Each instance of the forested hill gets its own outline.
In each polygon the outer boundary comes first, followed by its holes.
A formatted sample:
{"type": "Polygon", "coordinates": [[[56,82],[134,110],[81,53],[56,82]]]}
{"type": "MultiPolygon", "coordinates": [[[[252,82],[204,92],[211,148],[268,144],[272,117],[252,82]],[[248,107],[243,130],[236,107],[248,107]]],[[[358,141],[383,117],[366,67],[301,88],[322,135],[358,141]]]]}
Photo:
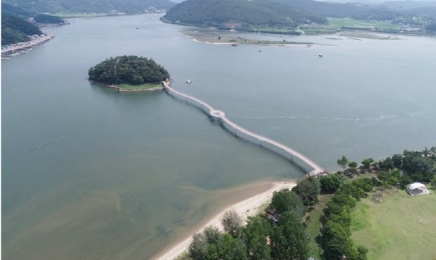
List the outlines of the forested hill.
{"type": "Polygon", "coordinates": [[[27,21],[15,16],[7,15],[2,14],[1,21],[1,42],[2,46],[15,43],[29,41],[29,35],[37,34],[38,35],[42,34],[38,27],[34,25],[27,21]]]}
{"type": "Polygon", "coordinates": [[[88,73],[89,77],[89,80],[100,83],[109,85],[114,84],[128,84],[135,85],[147,83],[155,83],[170,78],[170,75],[166,69],[160,65],[159,65],[152,59],[148,59],[143,57],[131,56],[120,56],[108,59],[89,69],[88,73]]]}
{"type": "Polygon", "coordinates": [[[167,10],[176,4],[169,0],[97,0],[93,1],[87,0],[35,0],[31,1],[27,0],[2,0],[2,3],[7,3],[17,7],[37,13],[100,13],[121,12],[127,13],[129,14],[144,13],[146,9],[152,8],[157,9],[163,9],[167,10]]]}
{"type": "Polygon", "coordinates": [[[188,25],[203,26],[210,26],[222,28],[249,29],[262,28],[294,28],[300,24],[309,23],[327,23],[326,18],[294,7],[265,0],[253,0],[249,1],[245,0],[188,0],[177,5],[168,11],[163,20],[168,22],[188,25]]]}
{"type": "Polygon", "coordinates": [[[26,20],[30,17],[32,17],[37,13],[30,12],[14,6],[8,4],[2,3],[1,6],[1,11],[2,15],[16,16],[22,18],[26,20]]]}

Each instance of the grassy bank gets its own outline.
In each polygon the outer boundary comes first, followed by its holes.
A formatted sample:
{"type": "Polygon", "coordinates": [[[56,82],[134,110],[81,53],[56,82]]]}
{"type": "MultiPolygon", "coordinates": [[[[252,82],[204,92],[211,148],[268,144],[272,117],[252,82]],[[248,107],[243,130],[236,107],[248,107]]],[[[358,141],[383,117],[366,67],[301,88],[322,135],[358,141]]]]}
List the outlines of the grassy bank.
{"type": "Polygon", "coordinates": [[[310,235],[309,248],[309,255],[316,259],[323,259],[322,250],[317,240],[321,239],[321,230],[322,224],[321,219],[324,215],[323,211],[327,206],[328,203],[334,195],[323,195],[319,196],[319,201],[314,207],[314,209],[309,212],[306,217],[307,221],[306,224],[306,232],[310,235]]]}
{"type": "Polygon", "coordinates": [[[161,81],[156,83],[150,83],[139,85],[120,84],[118,85],[119,89],[120,92],[127,91],[147,91],[157,89],[155,90],[163,88],[161,81]]]}
{"type": "MultiPolygon", "coordinates": [[[[184,30],[181,32],[192,37],[196,40],[202,42],[217,44],[250,45],[278,45],[282,46],[291,45],[298,45],[308,47],[314,43],[310,42],[293,42],[284,40],[280,41],[261,40],[259,39],[243,37],[240,31],[237,32],[233,32],[215,29],[207,28],[197,28],[191,29],[184,30]]],[[[253,32],[253,38],[256,35],[253,32]]]]}
{"type": "Polygon", "coordinates": [[[352,238],[356,244],[366,246],[369,250],[368,259],[436,259],[436,226],[436,194],[412,197],[402,190],[393,190],[388,193],[384,193],[384,197],[381,203],[372,201],[371,196],[358,203],[352,214],[352,238]]]}
{"type": "Polygon", "coordinates": [[[110,14],[100,13],[57,13],[51,15],[57,16],[64,19],[75,18],[89,18],[96,17],[107,16],[110,14]]]}

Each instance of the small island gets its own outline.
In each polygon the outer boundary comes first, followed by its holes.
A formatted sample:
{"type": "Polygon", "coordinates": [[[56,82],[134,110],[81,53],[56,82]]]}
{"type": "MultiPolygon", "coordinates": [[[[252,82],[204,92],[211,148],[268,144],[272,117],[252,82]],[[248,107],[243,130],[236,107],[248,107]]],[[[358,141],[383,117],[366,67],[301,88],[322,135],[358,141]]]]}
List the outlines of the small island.
{"type": "Polygon", "coordinates": [[[152,59],[148,59],[143,57],[131,56],[116,56],[118,57],[108,59],[90,68],[88,73],[90,82],[94,84],[117,89],[120,92],[152,91],[163,89],[161,82],[170,78],[170,75],[167,70],[152,59]]]}

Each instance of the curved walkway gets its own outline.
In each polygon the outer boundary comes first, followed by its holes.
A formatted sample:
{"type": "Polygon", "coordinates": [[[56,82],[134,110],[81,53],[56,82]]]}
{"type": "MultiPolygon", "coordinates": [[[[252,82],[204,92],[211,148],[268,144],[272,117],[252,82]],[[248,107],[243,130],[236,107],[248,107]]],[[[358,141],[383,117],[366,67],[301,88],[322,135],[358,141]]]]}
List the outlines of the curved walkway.
{"type": "Polygon", "coordinates": [[[284,157],[303,170],[309,175],[313,175],[316,176],[326,171],[317,164],[302,154],[283,144],[266,137],[250,131],[238,125],[227,118],[223,112],[215,109],[207,103],[199,99],[176,90],[170,87],[169,83],[164,81],[163,84],[167,93],[175,97],[177,97],[199,108],[214,119],[220,121],[223,126],[229,131],[237,136],[246,140],[257,144],[264,148],[269,150],[284,157]]]}

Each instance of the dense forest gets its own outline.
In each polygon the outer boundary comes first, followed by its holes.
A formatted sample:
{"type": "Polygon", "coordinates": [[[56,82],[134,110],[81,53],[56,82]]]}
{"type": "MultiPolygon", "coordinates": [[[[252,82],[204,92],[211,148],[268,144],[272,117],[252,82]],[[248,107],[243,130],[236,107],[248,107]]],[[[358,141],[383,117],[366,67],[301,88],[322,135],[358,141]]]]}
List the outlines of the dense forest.
{"type": "Polygon", "coordinates": [[[2,40],[2,45],[6,45],[15,43],[20,42],[24,42],[29,41],[29,35],[37,34],[38,35],[42,34],[38,27],[29,22],[26,21],[20,18],[15,16],[7,15],[2,14],[1,21],[1,25],[2,33],[1,31],[2,40]]]}
{"type": "Polygon", "coordinates": [[[242,225],[242,221],[234,211],[230,211],[225,214],[222,220],[225,233],[213,227],[208,227],[203,231],[194,235],[187,254],[178,258],[180,260],[195,259],[253,259],[296,259],[307,260],[315,252],[323,259],[337,260],[341,259],[356,260],[366,260],[368,251],[366,247],[356,244],[351,238],[352,211],[360,200],[372,194],[375,199],[383,191],[390,190],[405,189],[407,185],[415,181],[430,182],[432,187],[436,189],[436,146],[422,151],[405,151],[382,160],[376,161],[370,158],[365,158],[360,166],[355,162],[349,162],[345,156],[338,160],[338,164],[344,169],[318,178],[307,177],[300,180],[292,190],[282,190],[274,193],[271,202],[266,209],[256,216],[249,219],[246,225],[242,225]],[[318,219],[310,219],[310,212],[316,208],[322,216],[318,219]],[[318,237],[313,237],[313,230],[309,231],[315,221],[320,229],[315,231],[318,237]],[[319,205],[319,198],[323,198],[323,206],[319,205]]]}
{"type": "Polygon", "coordinates": [[[34,17],[34,21],[37,23],[50,24],[61,24],[65,23],[65,21],[59,17],[50,15],[42,14],[38,14],[34,17]]]}
{"type": "Polygon", "coordinates": [[[109,13],[113,11],[127,13],[129,14],[144,13],[146,8],[153,7],[159,9],[169,9],[176,4],[168,0],[100,0],[96,1],[82,0],[54,0],[50,1],[44,0],[35,0],[31,1],[25,0],[4,0],[1,2],[10,4],[17,7],[37,13],[109,13]]]}
{"type": "Polygon", "coordinates": [[[260,28],[264,27],[277,28],[294,28],[300,24],[307,23],[327,23],[326,18],[286,5],[264,0],[255,0],[251,1],[241,0],[189,0],[176,5],[162,18],[166,21],[176,23],[200,26],[212,26],[222,28],[260,28]]]}
{"type": "Polygon", "coordinates": [[[123,83],[135,85],[147,83],[156,83],[171,77],[170,76],[166,69],[152,60],[146,58],[134,56],[119,56],[117,57],[108,59],[89,69],[88,76],[89,74],[89,80],[109,85],[116,84],[121,84],[123,83]]]}

